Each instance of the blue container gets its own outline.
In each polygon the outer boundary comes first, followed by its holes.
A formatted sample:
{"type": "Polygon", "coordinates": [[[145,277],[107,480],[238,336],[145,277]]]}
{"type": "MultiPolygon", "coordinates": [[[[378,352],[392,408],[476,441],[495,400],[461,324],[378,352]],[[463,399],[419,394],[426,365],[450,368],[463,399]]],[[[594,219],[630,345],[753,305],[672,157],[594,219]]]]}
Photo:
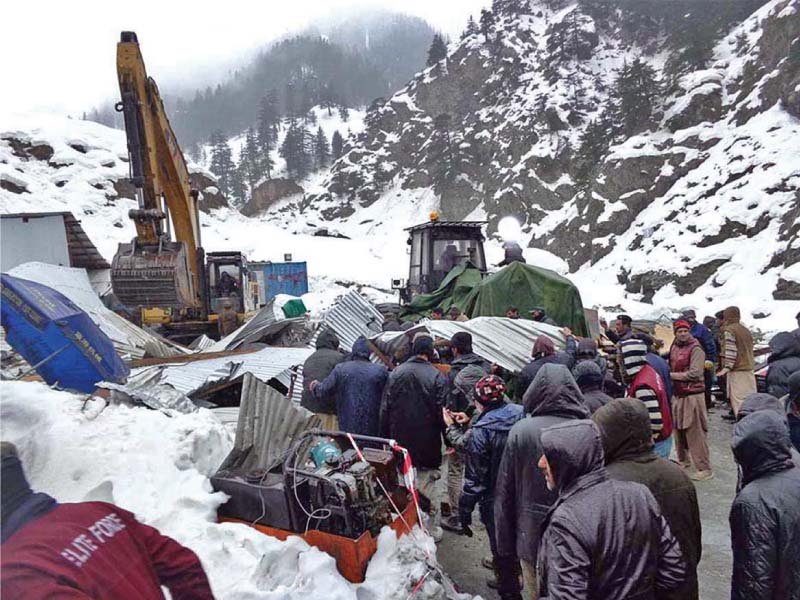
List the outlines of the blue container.
{"type": "Polygon", "coordinates": [[[276,263],[268,262],[266,263],[251,263],[251,267],[256,271],[259,285],[259,302],[265,304],[279,294],[298,296],[308,293],[307,262],[292,262],[276,263]]]}

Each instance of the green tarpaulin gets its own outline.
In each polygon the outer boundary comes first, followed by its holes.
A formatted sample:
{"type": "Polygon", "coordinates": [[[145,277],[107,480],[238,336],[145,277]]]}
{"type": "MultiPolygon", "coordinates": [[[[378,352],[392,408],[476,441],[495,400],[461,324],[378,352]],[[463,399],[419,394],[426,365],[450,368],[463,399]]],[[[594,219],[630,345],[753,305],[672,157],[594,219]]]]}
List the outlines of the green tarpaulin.
{"type": "Polygon", "coordinates": [[[453,304],[465,312],[467,299],[472,292],[481,282],[481,272],[470,263],[466,263],[454,267],[447,275],[437,290],[431,293],[418,295],[404,308],[402,318],[406,320],[415,320],[424,316],[429,316],[432,309],[440,306],[446,313],[453,304]]]}
{"type": "Polygon", "coordinates": [[[475,288],[466,300],[465,309],[466,314],[471,317],[484,316],[505,316],[506,309],[512,305],[518,308],[522,317],[527,318],[530,310],[536,307],[543,307],[549,317],[561,326],[567,326],[576,334],[582,336],[589,335],[579,291],[571,281],[553,271],[531,265],[516,262],[487,277],[475,288]]]}
{"type": "Polygon", "coordinates": [[[516,262],[482,280],[479,271],[470,265],[461,265],[453,269],[435,292],[415,297],[405,310],[403,318],[412,319],[430,315],[431,310],[438,306],[446,311],[453,303],[471,318],[482,316],[505,316],[506,309],[512,305],[518,308],[522,317],[527,318],[531,309],[541,306],[557,324],[568,327],[581,337],[589,334],[578,289],[569,280],[550,270],[516,262]]]}

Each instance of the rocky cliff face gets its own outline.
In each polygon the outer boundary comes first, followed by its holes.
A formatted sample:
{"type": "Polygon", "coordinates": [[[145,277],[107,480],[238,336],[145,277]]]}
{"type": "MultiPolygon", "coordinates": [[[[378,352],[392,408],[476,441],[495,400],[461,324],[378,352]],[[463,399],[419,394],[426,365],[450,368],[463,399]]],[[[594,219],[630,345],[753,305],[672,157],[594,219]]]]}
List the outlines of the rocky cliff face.
{"type": "Polygon", "coordinates": [[[597,277],[620,282],[637,299],[657,302],[660,294],[734,297],[757,280],[777,299],[800,298],[791,266],[800,261],[798,210],[800,191],[800,0],[737,2],[604,2],[593,0],[503,0],[495,2],[495,13],[451,50],[447,60],[421,73],[393,97],[376,102],[366,116],[366,129],[333,167],[322,188],[309,195],[303,205],[330,220],[354,219],[390,192],[397,202],[426,190],[434,192],[445,218],[486,215],[492,232],[499,218],[512,213],[522,222],[530,244],[566,259],[572,271],[592,271],[597,277]],[[620,122],[626,99],[620,85],[620,73],[635,63],[645,64],[654,77],[646,115],[631,112],[620,122]]]}

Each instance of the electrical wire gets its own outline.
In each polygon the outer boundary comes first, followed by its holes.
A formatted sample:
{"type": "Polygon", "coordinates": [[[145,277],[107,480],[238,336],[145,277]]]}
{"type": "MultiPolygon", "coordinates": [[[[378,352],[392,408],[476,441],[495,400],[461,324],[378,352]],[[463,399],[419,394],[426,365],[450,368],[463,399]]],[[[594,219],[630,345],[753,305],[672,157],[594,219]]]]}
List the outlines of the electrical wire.
{"type": "Polygon", "coordinates": [[[307,517],[307,520],[304,534],[308,532],[311,520],[314,519],[320,521],[330,518],[333,514],[330,509],[323,507],[315,509],[310,513],[308,512],[300,500],[297,490],[297,465],[301,443],[295,451],[292,476],[293,478],[293,484],[292,486],[295,499],[298,505],[307,517]]]}

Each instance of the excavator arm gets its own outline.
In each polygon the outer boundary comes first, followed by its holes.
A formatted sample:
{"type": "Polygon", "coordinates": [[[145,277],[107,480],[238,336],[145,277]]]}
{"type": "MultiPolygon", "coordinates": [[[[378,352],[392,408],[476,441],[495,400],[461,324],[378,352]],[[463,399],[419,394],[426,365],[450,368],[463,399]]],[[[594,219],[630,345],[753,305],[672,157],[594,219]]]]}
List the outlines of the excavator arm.
{"type": "Polygon", "coordinates": [[[197,192],[191,189],[186,163],[168,119],[155,81],[147,75],[135,32],[122,32],[117,49],[117,68],[121,97],[118,109],[123,112],[129,152],[131,177],[135,189],[139,207],[128,214],[135,223],[136,237],[131,244],[122,244],[114,261],[112,274],[117,294],[126,305],[140,307],[166,307],[200,316],[206,313],[204,259],[201,244],[197,192]],[[174,232],[175,241],[171,241],[170,224],[174,232]]]}

